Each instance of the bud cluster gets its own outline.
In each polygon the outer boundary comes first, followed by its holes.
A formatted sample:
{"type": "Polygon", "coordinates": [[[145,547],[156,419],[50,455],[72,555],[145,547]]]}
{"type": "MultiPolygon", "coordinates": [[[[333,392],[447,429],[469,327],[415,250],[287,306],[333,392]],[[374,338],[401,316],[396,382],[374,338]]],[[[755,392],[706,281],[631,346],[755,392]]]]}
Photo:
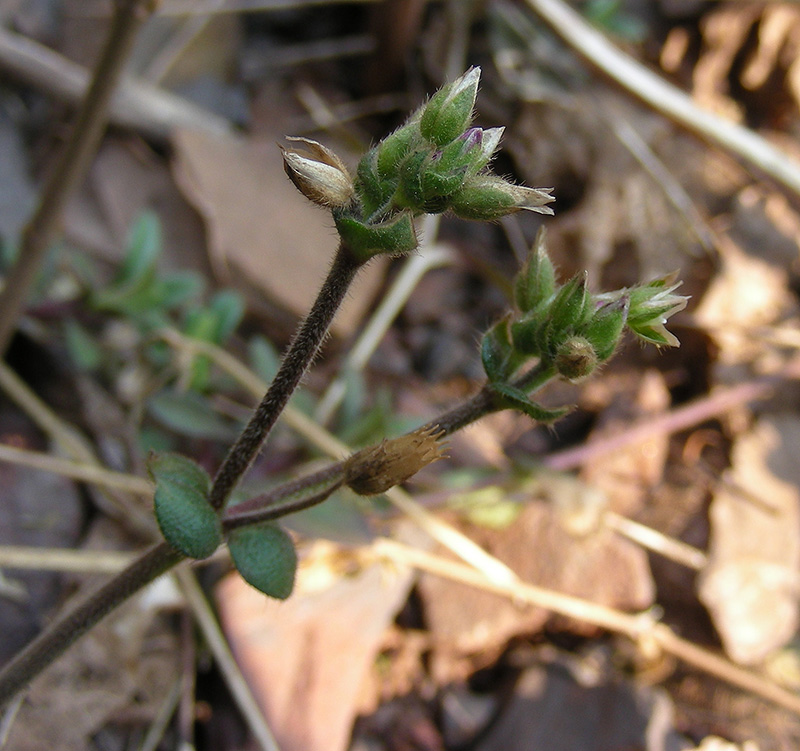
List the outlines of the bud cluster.
{"type": "Polygon", "coordinates": [[[488,168],[502,138],[503,128],[483,129],[471,126],[480,77],[480,68],[475,67],[441,89],[401,127],[370,150],[359,162],[355,177],[351,177],[338,158],[318,143],[304,139],[290,139],[302,142],[304,149],[284,149],[285,169],[295,184],[311,201],[332,209],[338,232],[354,253],[363,259],[380,252],[401,253],[414,249],[417,244],[412,218],[421,214],[451,211],[461,218],[492,221],[519,210],[529,210],[545,214],[554,213],[547,205],[553,200],[549,189],[537,189],[516,185],[489,172],[488,168]]]}
{"type": "Polygon", "coordinates": [[[673,273],[644,285],[601,294],[589,293],[585,274],[574,277],[562,285],[557,282],[554,268],[547,253],[543,229],[539,234],[525,265],[516,278],[514,288],[515,311],[493,326],[484,336],[482,343],[482,358],[487,375],[493,384],[507,384],[519,367],[533,357],[571,381],[586,377],[613,355],[626,328],[643,341],[662,346],[679,346],[677,338],[665,328],[666,319],[685,308],[688,298],[674,293],[680,284],[673,273]]]}

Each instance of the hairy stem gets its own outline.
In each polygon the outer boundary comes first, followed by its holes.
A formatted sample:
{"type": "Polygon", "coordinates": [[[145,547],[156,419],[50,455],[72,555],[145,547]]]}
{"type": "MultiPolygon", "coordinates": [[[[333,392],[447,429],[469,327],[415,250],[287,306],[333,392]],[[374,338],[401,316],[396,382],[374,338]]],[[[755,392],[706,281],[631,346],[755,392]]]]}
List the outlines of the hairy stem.
{"type": "Polygon", "coordinates": [[[209,499],[213,509],[221,509],[232,491],[253,460],[317,352],[328,331],[329,326],[361,264],[352,256],[344,245],[340,245],[330,270],[310,312],[303,322],[287,352],[273,381],[249,422],[229,452],[214,480],[209,499]]]}
{"type": "Polygon", "coordinates": [[[0,357],[6,351],[31,288],[46,253],[57,233],[66,203],[86,173],[106,126],[111,98],[133,45],[137,31],[153,10],[153,0],[118,0],[109,34],[90,87],[79,111],[69,139],[60,157],[45,183],[35,212],[23,231],[17,261],[7,277],[0,299],[0,357]]]}
{"type": "Polygon", "coordinates": [[[57,658],[72,644],[109,613],[131,596],[182,560],[184,556],[169,546],[165,541],[149,549],[75,608],[60,618],[30,643],[0,671],[0,707],[57,658]]]}
{"type": "MultiPolygon", "coordinates": [[[[165,543],[160,543],[147,551],[75,609],[60,618],[30,644],[0,672],[0,706],[21,689],[107,614],[146,585],[181,561],[185,557],[165,543]]],[[[335,462],[315,472],[284,484],[269,492],[227,510],[223,517],[224,528],[228,531],[238,527],[276,519],[315,506],[327,499],[343,483],[343,462],[335,462]]],[[[451,434],[486,415],[500,409],[491,388],[487,385],[470,399],[429,422],[427,426],[451,434]]],[[[530,371],[515,381],[513,385],[531,392],[538,390],[554,377],[553,368],[538,364],[530,371]]]]}
{"type": "MultiPolygon", "coordinates": [[[[344,462],[334,462],[317,471],[282,485],[264,494],[252,498],[229,509],[222,519],[226,530],[276,519],[314,506],[324,501],[343,484],[343,472],[344,462]]],[[[422,429],[436,430],[444,435],[449,435],[493,412],[505,408],[498,405],[495,394],[487,383],[476,395],[427,423],[422,429]]],[[[531,393],[540,389],[555,377],[555,370],[550,366],[539,364],[515,381],[513,385],[531,393]]]]}

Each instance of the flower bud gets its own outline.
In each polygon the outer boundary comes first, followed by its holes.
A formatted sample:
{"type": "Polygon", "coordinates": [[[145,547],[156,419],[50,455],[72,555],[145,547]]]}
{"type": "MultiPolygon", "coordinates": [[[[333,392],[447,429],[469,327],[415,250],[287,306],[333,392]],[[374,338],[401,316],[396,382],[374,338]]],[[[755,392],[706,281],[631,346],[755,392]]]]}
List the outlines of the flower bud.
{"type": "Polygon", "coordinates": [[[396,176],[400,165],[409,152],[414,148],[415,144],[420,141],[419,124],[412,118],[410,122],[395,131],[380,142],[377,147],[377,167],[378,175],[382,178],[396,176]]]}
{"type": "Polygon", "coordinates": [[[598,359],[592,344],[583,336],[572,336],[564,341],[558,348],[554,359],[554,363],[559,373],[569,380],[574,381],[589,375],[595,370],[598,364],[598,359]]]}
{"type": "Polygon", "coordinates": [[[590,321],[582,332],[592,345],[600,362],[604,362],[609,359],[616,349],[621,337],[627,319],[629,302],[626,295],[614,301],[600,304],[590,321]]]}
{"type": "Polygon", "coordinates": [[[359,495],[378,495],[399,484],[403,483],[427,465],[444,457],[446,446],[441,442],[444,434],[437,426],[433,428],[421,428],[409,434],[395,439],[382,441],[379,445],[365,449],[354,454],[344,462],[344,483],[359,495]]]}
{"type": "Polygon", "coordinates": [[[285,171],[297,189],[311,201],[325,207],[345,207],[352,203],[355,195],[353,183],[345,166],[336,154],[319,143],[310,139],[298,137],[286,137],[290,141],[302,144],[307,148],[281,148],[283,155],[285,171]]]}
{"type": "Polygon", "coordinates": [[[479,67],[474,67],[452,83],[442,88],[435,94],[424,108],[419,123],[420,131],[423,137],[437,146],[443,147],[455,139],[466,130],[472,119],[481,71],[479,67]]]}
{"type": "Polygon", "coordinates": [[[546,234],[543,226],[537,234],[534,244],[521,271],[516,275],[514,290],[514,301],[521,312],[528,312],[533,310],[536,306],[549,300],[554,294],[556,289],[555,276],[555,269],[546,250],[546,234]]]}
{"type": "Polygon", "coordinates": [[[685,308],[688,302],[688,296],[672,294],[680,286],[681,282],[675,283],[677,272],[652,281],[646,285],[628,290],[629,306],[627,326],[634,334],[644,341],[660,346],[679,346],[679,340],[664,327],[671,316],[685,308]]]}
{"type": "Polygon", "coordinates": [[[512,184],[501,178],[493,175],[476,175],[467,179],[461,189],[453,195],[450,201],[450,207],[457,216],[467,219],[493,221],[520,210],[529,210],[544,214],[553,214],[552,209],[545,205],[555,200],[550,194],[550,189],[536,189],[512,184]]]}

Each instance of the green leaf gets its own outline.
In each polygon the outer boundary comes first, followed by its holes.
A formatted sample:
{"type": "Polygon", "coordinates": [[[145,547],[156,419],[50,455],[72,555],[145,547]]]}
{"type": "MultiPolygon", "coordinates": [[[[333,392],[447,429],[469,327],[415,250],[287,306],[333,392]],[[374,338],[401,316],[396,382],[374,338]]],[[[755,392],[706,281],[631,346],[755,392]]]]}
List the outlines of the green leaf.
{"type": "Polygon", "coordinates": [[[157,215],[151,211],[144,211],[138,217],[131,228],[129,235],[125,259],[114,284],[121,285],[129,285],[138,282],[150,271],[154,269],[162,248],[161,224],[157,215]]]}
{"type": "Polygon", "coordinates": [[[188,557],[205,558],[211,555],[222,542],[222,532],[220,520],[208,501],[208,495],[211,485],[211,478],[201,467],[191,460],[179,454],[168,453],[151,455],[147,463],[147,469],[156,485],[154,500],[155,515],[162,533],[169,544],[188,557]]]}
{"type": "Polygon", "coordinates": [[[97,369],[102,363],[104,359],[103,351],[95,339],[82,326],[72,319],[66,319],[65,324],[65,342],[70,356],[76,366],[82,370],[89,371],[97,369]]]}
{"type": "Polygon", "coordinates": [[[208,399],[195,392],[182,392],[171,390],[164,390],[152,396],[148,401],[148,409],[159,422],[177,432],[191,437],[213,439],[227,441],[235,438],[236,432],[232,426],[212,411],[208,399]]]}
{"type": "Polygon", "coordinates": [[[167,309],[177,308],[193,298],[199,297],[205,286],[205,281],[200,274],[190,271],[178,271],[166,275],[159,283],[160,288],[158,292],[160,299],[160,305],[167,309]]]}
{"type": "Polygon", "coordinates": [[[266,382],[271,382],[277,372],[280,365],[280,357],[278,352],[272,343],[267,339],[261,335],[254,335],[250,340],[248,344],[248,351],[250,364],[254,371],[266,382]]]}
{"type": "Polygon", "coordinates": [[[493,383],[491,385],[501,406],[519,411],[527,415],[537,422],[550,423],[566,415],[572,408],[567,407],[550,410],[530,400],[525,392],[506,383],[493,383]]]}
{"type": "Polygon", "coordinates": [[[237,528],[230,533],[228,544],[233,561],[238,571],[249,584],[270,597],[283,600],[288,598],[293,590],[297,564],[297,555],[293,541],[285,531],[272,523],[237,528]]]}
{"type": "Polygon", "coordinates": [[[218,323],[215,333],[215,343],[222,344],[232,335],[241,322],[245,312],[245,305],[242,296],[234,290],[221,290],[212,297],[209,307],[216,314],[218,323]]]}

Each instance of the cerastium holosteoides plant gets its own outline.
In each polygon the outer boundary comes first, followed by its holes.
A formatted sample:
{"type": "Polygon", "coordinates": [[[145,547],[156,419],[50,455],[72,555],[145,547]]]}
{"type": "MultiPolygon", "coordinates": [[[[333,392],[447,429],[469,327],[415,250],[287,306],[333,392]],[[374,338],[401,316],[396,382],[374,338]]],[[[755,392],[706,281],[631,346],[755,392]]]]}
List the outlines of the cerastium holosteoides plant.
{"type": "Polygon", "coordinates": [[[530,397],[554,378],[582,379],[611,357],[626,329],[655,345],[674,346],[679,342],[663,327],[668,317],[684,307],[687,299],[674,293],[679,283],[668,276],[638,287],[600,294],[590,292],[583,274],[559,284],[541,232],[514,285],[514,309],[487,331],[480,350],[488,381],[473,397],[411,433],[358,451],[347,459],[281,485],[266,494],[229,506],[230,495],[255,457],[318,350],[340,304],[358,270],[375,255],[409,253],[417,247],[415,219],[422,214],[448,212],[471,220],[494,220],[521,209],[550,214],[550,190],[521,187],[491,173],[488,167],[501,139],[503,128],[482,129],[471,126],[480,73],[475,67],[438,92],[403,125],[364,155],[353,176],[333,151],[310,139],[289,138],[283,151],[285,170],[296,187],[311,201],[330,210],[341,241],[329,271],[311,311],[300,326],[269,389],[213,479],[196,462],[178,454],[152,455],[147,466],[155,484],[155,513],[164,539],[36,639],[0,673],[0,702],[5,701],[118,604],[184,558],[205,558],[227,541],[235,567],[248,582],[269,596],[284,599],[292,592],[297,562],[294,543],[276,520],[322,502],[343,485],[362,495],[380,494],[443,456],[443,438],[489,413],[508,408],[519,410],[540,421],[554,421],[568,409],[544,409],[530,397]]]}

